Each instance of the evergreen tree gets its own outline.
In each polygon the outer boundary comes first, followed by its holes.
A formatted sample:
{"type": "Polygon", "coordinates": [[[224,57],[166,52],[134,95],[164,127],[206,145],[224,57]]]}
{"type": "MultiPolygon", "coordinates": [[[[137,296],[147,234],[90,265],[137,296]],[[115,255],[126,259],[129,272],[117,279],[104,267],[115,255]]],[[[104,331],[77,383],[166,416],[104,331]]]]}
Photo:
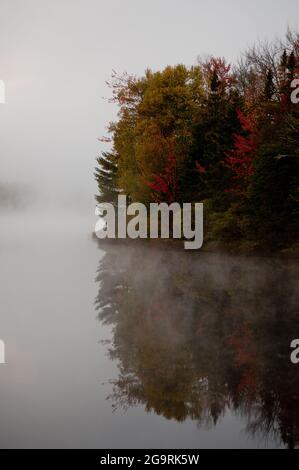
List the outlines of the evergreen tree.
{"type": "Polygon", "coordinates": [[[217,71],[215,68],[212,73],[212,75],[210,87],[212,93],[215,92],[217,92],[218,89],[220,84],[218,77],[217,71]]]}
{"type": "Polygon", "coordinates": [[[277,115],[274,123],[272,116],[261,131],[260,138],[260,145],[254,162],[255,166],[249,197],[250,219],[250,224],[258,240],[263,240],[270,246],[275,248],[282,246],[298,236],[298,197],[299,173],[297,144],[292,146],[287,136],[290,131],[288,117],[281,117],[281,107],[277,104],[277,115]]]}
{"type": "Polygon", "coordinates": [[[284,51],[281,58],[281,64],[280,64],[282,69],[286,69],[288,64],[288,57],[287,52],[285,49],[284,51]]]}
{"type": "Polygon", "coordinates": [[[295,71],[296,65],[296,59],[294,51],[292,51],[289,57],[288,62],[288,69],[293,72],[295,71]]]}
{"type": "Polygon", "coordinates": [[[201,112],[197,115],[198,120],[194,126],[194,139],[193,158],[197,167],[200,180],[197,191],[200,199],[209,199],[213,207],[220,211],[227,207],[229,196],[224,192],[228,185],[230,174],[226,167],[223,164],[226,154],[234,147],[234,134],[239,131],[240,125],[237,114],[237,109],[242,105],[242,101],[235,87],[235,78],[231,71],[231,67],[222,59],[211,58],[204,66],[207,72],[207,94],[202,107],[201,112]]]}
{"type": "Polygon", "coordinates": [[[290,81],[291,83],[290,76],[289,65],[293,66],[292,65],[292,58],[288,56],[287,52],[285,50],[281,58],[281,63],[279,77],[279,89],[280,97],[281,101],[285,107],[289,107],[288,106],[290,91],[290,81]]]}
{"type": "Polygon", "coordinates": [[[276,91],[273,79],[273,73],[271,69],[269,69],[267,73],[265,85],[264,89],[263,96],[266,101],[271,101],[276,91]]]}
{"type": "Polygon", "coordinates": [[[103,152],[101,156],[97,158],[98,165],[95,170],[94,176],[96,181],[98,185],[99,193],[96,197],[96,201],[99,203],[110,203],[116,205],[117,203],[117,198],[119,191],[117,184],[117,165],[116,158],[114,153],[103,152]]]}
{"type": "Polygon", "coordinates": [[[296,59],[294,51],[292,51],[289,57],[288,62],[288,76],[290,85],[295,76],[296,66],[296,59]]]}

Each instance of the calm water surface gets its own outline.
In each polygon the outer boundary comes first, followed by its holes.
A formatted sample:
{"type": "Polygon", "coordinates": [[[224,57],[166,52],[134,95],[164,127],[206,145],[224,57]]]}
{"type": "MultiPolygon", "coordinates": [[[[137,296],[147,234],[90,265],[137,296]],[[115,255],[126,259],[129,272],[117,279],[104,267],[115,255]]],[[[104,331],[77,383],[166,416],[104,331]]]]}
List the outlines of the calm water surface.
{"type": "Polygon", "coordinates": [[[90,238],[93,222],[71,215],[53,214],[49,216],[1,216],[0,239],[0,281],[1,297],[0,338],[5,341],[7,365],[0,365],[0,448],[30,447],[103,448],[234,448],[293,447],[299,444],[299,367],[290,364],[290,340],[299,337],[299,267],[296,261],[245,258],[180,252],[166,252],[143,247],[105,246],[101,249],[90,238]]]}

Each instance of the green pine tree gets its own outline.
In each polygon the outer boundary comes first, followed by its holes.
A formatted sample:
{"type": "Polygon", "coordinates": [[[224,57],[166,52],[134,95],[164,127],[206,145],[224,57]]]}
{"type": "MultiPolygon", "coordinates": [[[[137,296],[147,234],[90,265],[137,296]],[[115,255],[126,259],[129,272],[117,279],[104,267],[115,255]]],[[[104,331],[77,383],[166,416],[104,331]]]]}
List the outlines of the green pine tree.
{"type": "MultiPolygon", "coordinates": [[[[297,145],[299,134],[299,121],[294,117],[288,116],[280,119],[279,114],[274,121],[272,115],[261,131],[262,139],[255,163],[255,171],[250,189],[249,206],[251,231],[258,240],[266,242],[268,247],[277,248],[292,242],[298,235],[298,219],[299,155],[297,145]],[[294,120],[293,131],[290,126],[289,119],[294,120]]],[[[277,115],[281,111],[278,103],[277,108],[277,115]]]]}
{"type": "Polygon", "coordinates": [[[95,169],[95,174],[94,172],[95,179],[98,185],[99,193],[96,197],[96,201],[99,203],[110,203],[116,205],[117,203],[117,198],[119,191],[117,184],[117,164],[115,155],[113,153],[103,152],[101,156],[97,158],[98,165],[95,169]]]}
{"type": "Polygon", "coordinates": [[[285,49],[284,51],[281,58],[281,66],[283,69],[287,68],[288,62],[288,57],[287,52],[285,49]]]}
{"type": "Polygon", "coordinates": [[[274,79],[272,70],[270,68],[267,73],[264,90],[263,95],[264,99],[267,101],[271,101],[276,91],[274,83],[274,79]]]}
{"type": "Polygon", "coordinates": [[[294,78],[295,76],[296,64],[296,59],[294,51],[292,51],[289,57],[288,62],[288,77],[290,83],[294,78]]]}

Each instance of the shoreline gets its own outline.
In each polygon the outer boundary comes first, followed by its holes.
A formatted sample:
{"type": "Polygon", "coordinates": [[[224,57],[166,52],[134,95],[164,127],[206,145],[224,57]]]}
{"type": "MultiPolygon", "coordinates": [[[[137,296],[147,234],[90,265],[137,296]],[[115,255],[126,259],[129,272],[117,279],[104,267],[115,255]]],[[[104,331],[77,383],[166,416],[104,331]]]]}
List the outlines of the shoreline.
{"type": "Polygon", "coordinates": [[[190,252],[193,256],[201,254],[214,254],[234,256],[255,257],[271,258],[292,259],[299,259],[299,245],[296,244],[288,248],[277,250],[266,250],[260,247],[254,247],[247,244],[235,243],[229,244],[222,242],[206,242],[201,249],[195,250],[184,250],[184,240],[158,239],[137,239],[133,240],[128,238],[124,239],[114,238],[116,239],[98,239],[94,232],[91,235],[93,241],[97,243],[99,247],[110,246],[127,246],[131,248],[135,246],[140,247],[144,247],[155,250],[164,251],[184,252],[186,253],[190,252]]]}

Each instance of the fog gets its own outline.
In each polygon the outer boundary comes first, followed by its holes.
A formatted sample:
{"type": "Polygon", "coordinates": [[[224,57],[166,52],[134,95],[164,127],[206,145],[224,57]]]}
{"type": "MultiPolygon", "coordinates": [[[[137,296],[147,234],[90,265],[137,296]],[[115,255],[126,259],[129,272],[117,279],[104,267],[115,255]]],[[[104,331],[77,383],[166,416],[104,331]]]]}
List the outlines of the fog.
{"type": "Polygon", "coordinates": [[[285,33],[287,26],[296,27],[295,21],[298,16],[298,0],[254,0],[250,2],[243,0],[215,0],[208,2],[201,0],[175,1],[171,0],[146,2],[134,0],[107,2],[100,0],[54,0],[50,2],[37,0],[1,0],[0,31],[0,78],[6,82],[6,105],[0,105],[0,182],[31,185],[40,199],[43,210],[49,205],[69,209],[72,205],[82,212],[93,212],[93,196],[97,189],[93,181],[93,170],[97,154],[108,147],[96,140],[105,135],[107,123],[116,117],[116,108],[101,98],[110,96],[106,83],[113,70],[142,74],[147,67],[155,69],[180,62],[191,64],[195,62],[198,56],[210,53],[236,61],[242,50],[258,39],[272,38],[285,33]]]}
{"type": "Polygon", "coordinates": [[[235,61],[242,50],[257,40],[285,34],[287,26],[295,28],[298,15],[298,0],[183,0],[123,1],[105,2],[101,0],[0,0],[0,78],[6,83],[6,104],[0,104],[0,272],[1,297],[0,338],[5,343],[7,364],[0,366],[0,448],[65,447],[129,448],[140,447],[178,448],[233,447],[292,447],[299,445],[298,414],[299,384],[289,358],[291,341],[298,333],[298,263],[287,259],[247,258],[157,249],[148,244],[132,246],[98,242],[91,238],[95,224],[94,195],[97,191],[93,178],[96,155],[110,147],[96,140],[106,134],[106,125],[117,116],[117,109],[105,99],[110,96],[106,83],[113,70],[142,74],[147,67],[157,69],[178,63],[193,64],[198,56],[211,53],[235,61]]]}
{"type": "Polygon", "coordinates": [[[226,255],[194,254],[182,251],[154,249],[150,244],[131,246],[91,241],[81,215],[69,218],[55,211],[55,218],[23,214],[18,217],[7,215],[0,234],[0,271],[1,299],[0,337],[5,342],[7,363],[0,367],[1,448],[224,448],[293,447],[298,445],[298,408],[299,384],[295,366],[290,361],[290,343],[298,331],[299,269],[296,260],[236,257],[226,255]]]}

